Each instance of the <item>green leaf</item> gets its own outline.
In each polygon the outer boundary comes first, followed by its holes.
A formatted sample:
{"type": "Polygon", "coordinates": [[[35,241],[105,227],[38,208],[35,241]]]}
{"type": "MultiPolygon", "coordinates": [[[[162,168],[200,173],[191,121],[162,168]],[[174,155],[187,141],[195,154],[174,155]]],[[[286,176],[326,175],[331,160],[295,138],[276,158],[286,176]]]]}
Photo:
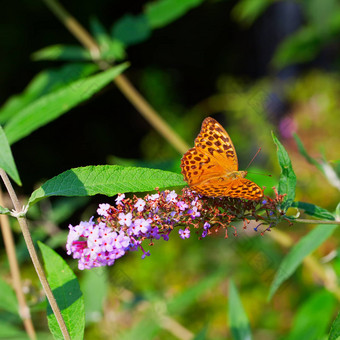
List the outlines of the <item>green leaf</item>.
{"type": "Polygon", "coordinates": [[[4,131],[0,125],[0,168],[1,168],[19,185],[21,185],[21,181],[19,176],[9,144],[4,131]]]}
{"type": "MultiPolygon", "coordinates": [[[[71,337],[71,339],[83,339],[85,323],[84,304],[84,299],[80,289],[78,281],[74,273],[60,255],[42,243],[38,242],[39,247],[42,254],[49,284],[53,292],[71,337]]],[[[48,303],[47,314],[49,327],[56,340],[57,339],[63,339],[61,332],[56,319],[49,304],[48,303]]]]}
{"type": "Polygon", "coordinates": [[[279,194],[287,194],[284,199],[281,207],[285,212],[289,208],[294,200],[295,196],[296,176],[292,167],[291,161],[287,152],[283,146],[272,131],[272,136],[275,143],[277,147],[277,153],[279,164],[281,168],[281,173],[279,181],[278,190],[279,194]]]}
{"type": "Polygon", "coordinates": [[[116,39],[112,39],[104,27],[101,23],[97,18],[92,18],[90,23],[91,25],[91,30],[94,36],[100,47],[101,59],[105,60],[114,61],[119,61],[127,57],[124,49],[124,45],[120,41],[116,39]]]}
{"type": "Polygon", "coordinates": [[[250,25],[253,24],[256,19],[272,4],[272,0],[241,0],[236,3],[236,4],[233,9],[232,12],[233,17],[238,21],[246,25],[250,25]]]}
{"type": "Polygon", "coordinates": [[[119,40],[124,44],[128,46],[136,44],[142,42],[146,40],[150,37],[151,33],[151,29],[147,18],[144,14],[140,14],[135,16],[130,14],[126,14],[114,25],[112,29],[112,33],[113,37],[119,40]]]}
{"type": "Polygon", "coordinates": [[[295,271],[302,262],[306,256],[307,256],[315,250],[328,238],[329,238],[337,227],[336,225],[323,225],[321,224],[311,231],[305,236],[295,245],[285,257],[281,263],[273,281],[271,285],[269,294],[268,299],[270,300],[282,283],[290,277],[295,271]]]}
{"type": "Polygon", "coordinates": [[[339,312],[336,318],[332,324],[328,340],[339,340],[340,338],[340,314],[339,312]]]}
{"type": "Polygon", "coordinates": [[[12,212],[8,209],[1,206],[0,207],[0,214],[10,215],[11,213],[12,212]]]}
{"type": "Polygon", "coordinates": [[[329,292],[324,290],[313,294],[298,310],[293,322],[293,327],[288,337],[285,338],[288,340],[299,340],[303,339],[314,340],[318,340],[324,337],[333,314],[336,302],[334,296],[329,292]]]}
{"type": "Polygon", "coordinates": [[[86,323],[91,322],[98,322],[102,318],[104,302],[107,297],[108,289],[108,281],[109,283],[108,271],[106,267],[99,267],[97,268],[93,268],[84,272],[81,283],[81,289],[84,295],[85,312],[86,318],[86,323]],[[97,289],[92,289],[95,287],[97,289]]]}
{"type": "Polygon", "coordinates": [[[19,316],[19,311],[18,302],[14,291],[11,286],[1,279],[0,280],[0,309],[2,309],[15,314],[19,316]]]}
{"type": "Polygon", "coordinates": [[[336,208],[335,213],[335,219],[336,221],[340,221],[340,202],[339,202],[336,208]]]}
{"type": "Polygon", "coordinates": [[[165,26],[174,21],[182,16],[191,9],[201,4],[204,0],[158,0],[160,1],[149,2],[146,6],[145,13],[148,19],[149,23],[152,28],[159,28],[165,26]]]}
{"type": "Polygon", "coordinates": [[[317,218],[329,220],[335,220],[335,218],[333,214],[327,210],[325,209],[310,203],[304,202],[297,201],[293,202],[291,206],[296,208],[303,209],[306,214],[313,216],[317,218]]]}
{"type": "Polygon", "coordinates": [[[0,329],[1,339],[5,339],[22,340],[29,340],[29,336],[18,327],[16,327],[9,323],[3,320],[0,320],[0,329]]]}
{"type": "Polygon", "coordinates": [[[43,60],[52,60],[75,61],[80,61],[84,60],[88,61],[92,61],[92,57],[88,50],[82,47],[75,45],[52,45],[35,52],[32,55],[32,59],[36,61],[43,60]]]}
{"type": "Polygon", "coordinates": [[[177,315],[187,310],[190,306],[194,305],[197,300],[203,294],[208,291],[211,291],[217,284],[219,282],[223,279],[225,273],[220,272],[222,271],[218,271],[210,276],[209,276],[197,284],[190,287],[190,288],[174,297],[171,301],[168,302],[167,307],[168,312],[173,315],[177,315]]]}
{"type": "Polygon", "coordinates": [[[199,333],[197,333],[193,339],[194,340],[206,340],[207,338],[208,326],[204,326],[199,333]]]}
{"type": "Polygon", "coordinates": [[[108,196],[112,196],[118,193],[152,191],[157,187],[161,189],[174,186],[182,186],[186,184],[181,175],[171,172],[154,169],[104,165],[102,166],[91,166],[76,168],[66,171],[51,179],[46,182],[39,188],[33,192],[29,200],[29,204],[31,205],[44,198],[52,196],[90,196],[98,194],[102,194],[108,196]]]}
{"type": "Polygon", "coordinates": [[[302,156],[304,156],[307,161],[311,164],[315,166],[321,171],[323,171],[321,166],[319,162],[310,156],[307,152],[302,142],[296,133],[294,133],[293,136],[296,142],[298,149],[302,156]]]}
{"type": "Polygon", "coordinates": [[[48,69],[35,76],[21,94],[10,97],[0,110],[0,123],[5,123],[12,117],[31,103],[37,99],[70,83],[81,78],[88,76],[98,70],[98,66],[92,63],[70,63],[62,67],[52,69],[48,69]]]}
{"type": "Polygon", "coordinates": [[[23,109],[9,121],[4,130],[5,130],[9,143],[11,144],[26,136],[35,130],[51,121],[52,121],[87,99],[97,92],[111,81],[126,69],[128,65],[124,63],[99,74],[83,79],[74,82],[54,92],[48,94],[38,99],[23,109]]]}
{"type": "Polygon", "coordinates": [[[229,279],[229,300],[228,307],[229,323],[234,340],[248,340],[252,339],[252,335],[248,318],[245,312],[236,287],[233,281],[229,279]]]}
{"type": "Polygon", "coordinates": [[[284,41],[279,44],[277,49],[272,60],[273,66],[281,69],[291,64],[296,63],[300,63],[312,60],[319,52],[323,42],[323,36],[320,36],[318,30],[313,26],[305,26],[292,35],[289,35],[284,41]]]}

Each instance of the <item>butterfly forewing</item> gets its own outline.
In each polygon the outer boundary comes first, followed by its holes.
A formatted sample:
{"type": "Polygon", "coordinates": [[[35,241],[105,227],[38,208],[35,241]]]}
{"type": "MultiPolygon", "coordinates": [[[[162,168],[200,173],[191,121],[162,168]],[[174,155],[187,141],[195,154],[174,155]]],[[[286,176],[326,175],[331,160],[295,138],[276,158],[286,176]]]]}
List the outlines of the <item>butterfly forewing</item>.
{"type": "Polygon", "coordinates": [[[215,158],[215,159],[227,172],[236,171],[238,170],[238,164],[237,155],[231,139],[228,134],[225,130],[214,118],[208,117],[203,121],[200,133],[195,140],[195,147],[202,151],[204,153],[215,158]]]}
{"type": "Polygon", "coordinates": [[[229,136],[222,126],[217,121],[209,117],[203,121],[201,130],[195,141],[195,146],[185,153],[181,161],[181,168],[185,179],[192,189],[203,195],[213,197],[219,197],[224,196],[256,200],[263,197],[263,191],[257,184],[247,179],[243,178],[246,172],[238,172],[238,165],[236,151],[229,136]]]}

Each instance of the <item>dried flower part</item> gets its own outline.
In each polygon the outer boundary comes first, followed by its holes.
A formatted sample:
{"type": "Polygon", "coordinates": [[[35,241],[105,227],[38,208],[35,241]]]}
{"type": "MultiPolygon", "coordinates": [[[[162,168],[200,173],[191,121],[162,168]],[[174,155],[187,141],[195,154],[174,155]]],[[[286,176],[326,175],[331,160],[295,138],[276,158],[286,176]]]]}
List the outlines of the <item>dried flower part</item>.
{"type": "Polygon", "coordinates": [[[129,251],[135,251],[139,249],[143,252],[142,259],[150,255],[149,251],[145,251],[142,245],[144,241],[148,240],[149,245],[153,245],[154,240],[162,239],[167,241],[171,232],[177,228],[179,234],[182,239],[190,238],[192,227],[201,239],[220,229],[225,229],[227,238],[227,228],[237,221],[243,221],[245,228],[250,220],[261,221],[255,229],[264,224],[268,225],[268,229],[281,221],[284,216],[279,207],[283,199],[282,195],[277,194],[275,199],[266,197],[259,201],[238,199],[225,197],[215,198],[201,196],[185,187],[180,196],[174,191],[168,190],[151,195],[146,195],[143,199],[138,197],[126,198],[124,194],[119,194],[116,200],[116,206],[112,206],[106,203],[99,205],[97,212],[100,217],[95,222],[92,217],[89,222],[81,222],[75,226],[69,225],[70,229],[66,246],[68,255],[72,255],[74,259],[79,259],[78,265],[79,269],[89,269],[95,267],[115,264],[115,260],[123,256],[129,251]]]}

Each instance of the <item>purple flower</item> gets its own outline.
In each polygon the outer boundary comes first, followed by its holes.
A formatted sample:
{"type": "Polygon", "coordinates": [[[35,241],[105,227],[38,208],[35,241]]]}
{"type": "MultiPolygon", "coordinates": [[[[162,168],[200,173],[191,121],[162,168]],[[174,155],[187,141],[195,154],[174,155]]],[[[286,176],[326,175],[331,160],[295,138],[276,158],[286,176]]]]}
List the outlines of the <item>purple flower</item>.
{"type": "Polygon", "coordinates": [[[126,213],[128,214],[120,213],[119,213],[118,217],[118,221],[121,226],[127,225],[125,226],[130,227],[132,222],[132,213],[126,213]]]}
{"type": "Polygon", "coordinates": [[[121,205],[122,200],[125,198],[125,194],[121,194],[119,193],[117,198],[115,199],[116,205],[121,205]]]}
{"type": "Polygon", "coordinates": [[[147,200],[149,201],[152,200],[150,201],[155,201],[156,200],[160,197],[158,193],[156,194],[154,194],[147,197],[147,200]]]}
{"type": "Polygon", "coordinates": [[[182,239],[189,238],[190,236],[190,229],[186,228],[185,230],[180,229],[179,232],[180,236],[182,239]]]}
{"type": "Polygon", "coordinates": [[[174,190],[172,191],[166,196],[166,200],[167,202],[171,202],[176,203],[177,201],[177,195],[175,191],[174,190]]]}
{"type": "Polygon", "coordinates": [[[195,205],[193,208],[188,211],[188,212],[191,216],[192,219],[195,219],[196,217],[200,217],[200,212],[199,212],[197,207],[195,205]]]}
{"type": "Polygon", "coordinates": [[[146,202],[142,199],[138,199],[138,200],[134,206],[135,207],[137,208],[138,212],[142,212],[144,209],[146,202]]]}
{"type": "Polygon", "coordinates": [[[99,208],[97,210],[97,214],[101,216],[108,217],[109,215],[108,210],[110,209],[110,205],[106,203],[104,204],[99,204],[99,208]]]}
{"type": "Polygon", "coordinates": [[[182,211],[183,211],[189,208],[188,204],[187,204],[183,201],[178,201],[177,203],[177,207],[182,211]]]}

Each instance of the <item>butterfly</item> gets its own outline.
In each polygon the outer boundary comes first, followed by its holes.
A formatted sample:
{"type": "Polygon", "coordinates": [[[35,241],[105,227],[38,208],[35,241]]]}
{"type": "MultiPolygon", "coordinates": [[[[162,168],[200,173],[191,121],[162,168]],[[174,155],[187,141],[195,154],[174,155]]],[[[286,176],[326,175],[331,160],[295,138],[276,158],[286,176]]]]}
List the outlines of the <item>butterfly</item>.
{"type": "Polygon", "coordinates": [[[222,197],[224,196],[236,198],[242,198],[250,200],[257,200],[263,197],[263,190],[255,183],[245,178],[247,171],[238,171],[238,163],[236,151],[228,134],[225,130],[215,119],[208,117],[203,121],[200,133],[195,140],[195,146],[186,152],[181,160],[181,169],[185,180],[189,185],[191,189],[202,195],[212,197],[222,197]]]}

